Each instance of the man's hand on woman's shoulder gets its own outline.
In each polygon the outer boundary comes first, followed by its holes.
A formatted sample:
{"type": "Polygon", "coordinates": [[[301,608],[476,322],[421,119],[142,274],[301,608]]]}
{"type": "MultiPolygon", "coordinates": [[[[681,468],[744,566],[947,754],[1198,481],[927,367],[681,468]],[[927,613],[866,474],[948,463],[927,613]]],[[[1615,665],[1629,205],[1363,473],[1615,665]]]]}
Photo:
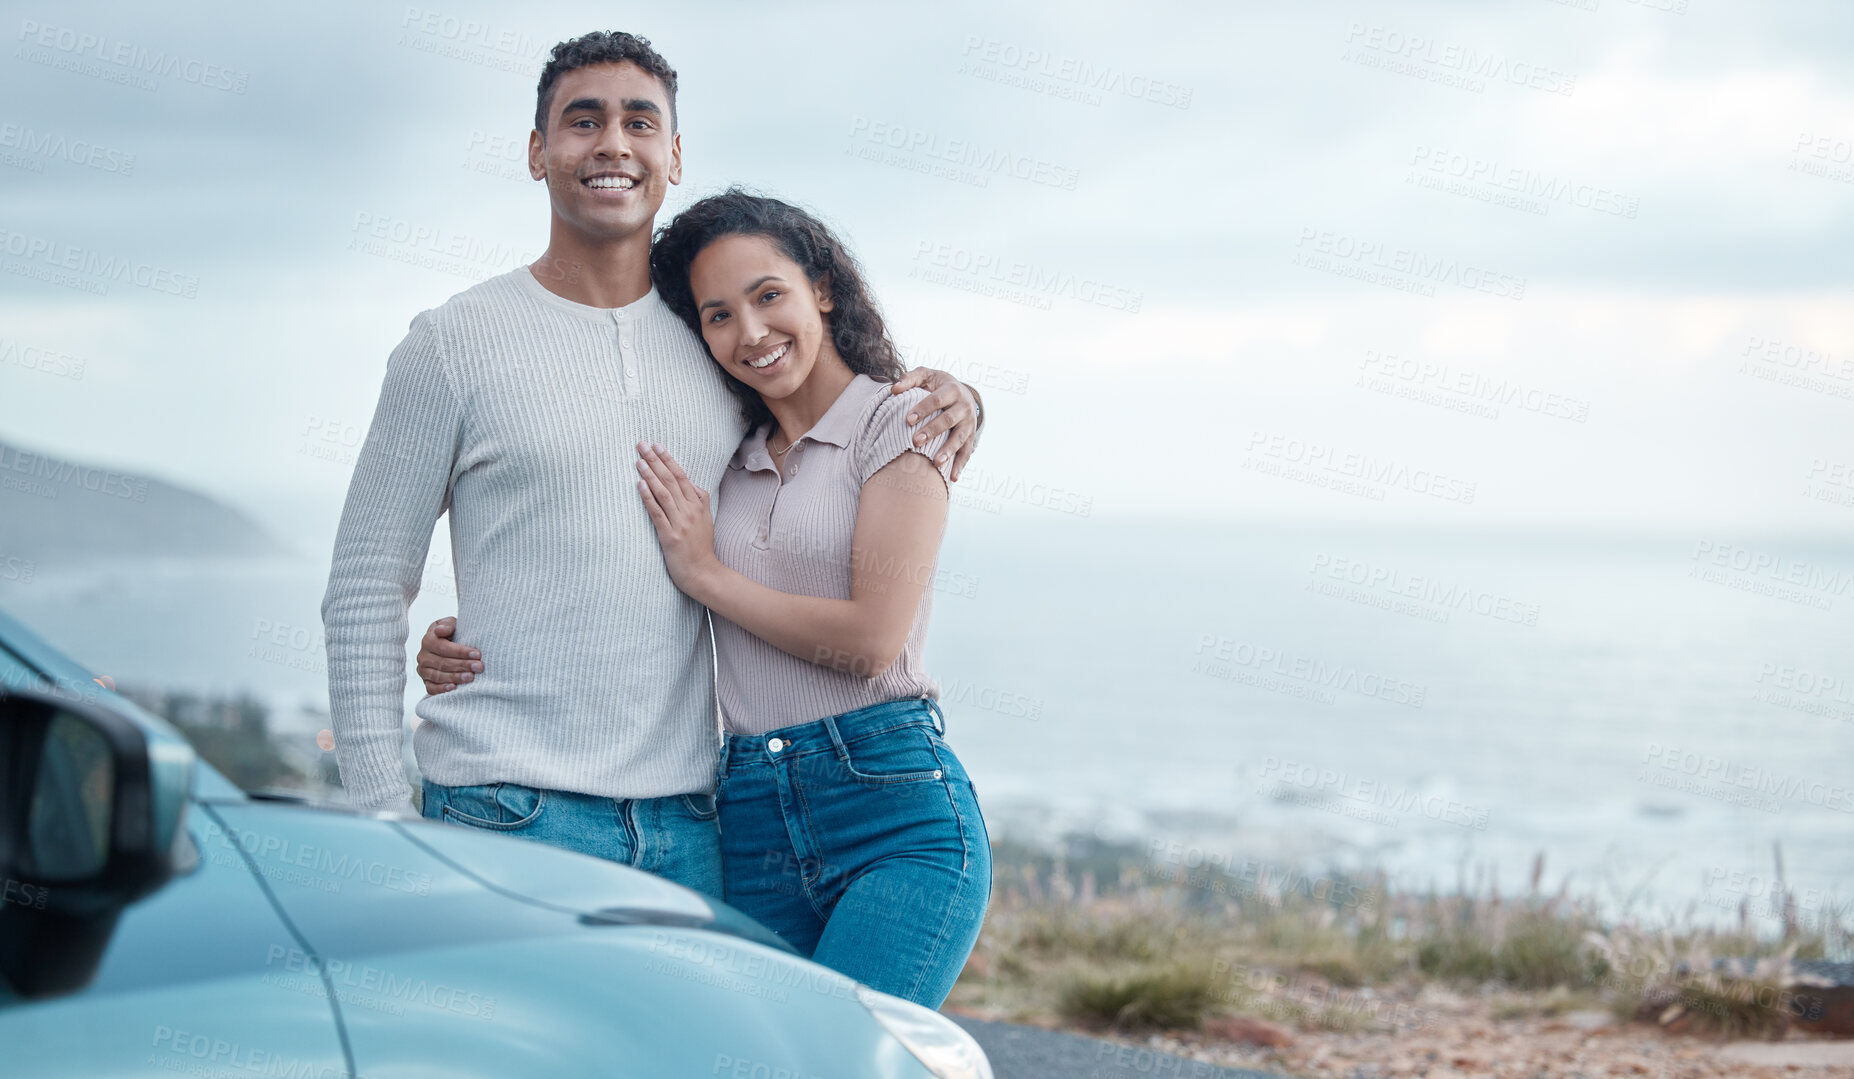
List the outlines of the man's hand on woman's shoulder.
{"type": "Polygon", "coordinates": [[[951,431],[935,461],[936,465],[952,460],[950,479],[956,481],[976,446],[980,427],[981,404],[976,391],[948,372],[932,368],[918,367],[907,372],[891,386],[891,393],[900,393],[915,387],[925,388],[931,393],[907,418],[910,425],[917,425],[914,444],[922,446],[944,431],[951,431]]]}

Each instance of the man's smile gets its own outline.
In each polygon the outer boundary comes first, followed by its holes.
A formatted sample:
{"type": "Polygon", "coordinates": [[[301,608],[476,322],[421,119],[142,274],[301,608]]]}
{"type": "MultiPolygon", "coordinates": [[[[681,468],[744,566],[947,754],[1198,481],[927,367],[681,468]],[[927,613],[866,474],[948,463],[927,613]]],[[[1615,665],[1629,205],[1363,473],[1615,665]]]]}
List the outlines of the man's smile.
{"type": "Polygon", "coordinates": [[[596,191],[626,192],[636,188],[638,180],[634,177],[615,173],[605,173],[587,177],[581,180],[582,185],[596,191]]]}

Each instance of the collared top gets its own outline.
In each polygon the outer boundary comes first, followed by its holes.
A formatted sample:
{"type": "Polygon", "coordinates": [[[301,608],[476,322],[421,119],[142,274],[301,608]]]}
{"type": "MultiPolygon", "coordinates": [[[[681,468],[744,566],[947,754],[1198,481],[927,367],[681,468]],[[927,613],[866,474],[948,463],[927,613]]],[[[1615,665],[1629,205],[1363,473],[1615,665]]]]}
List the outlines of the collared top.
{"type": "Polygon", "coordinates": [[[926,585],[902,652],[886,670],[871,679],[867,656],[824,656],[818,664],[788,654],[716,614],[714,620],[718,670],[717,688],[724,724],[731,733],[753,735],[899,698],[939,696],[939,687],[922,669],[921,655],[931,610],[934,566],[879,565],[874,556],[852,552],[861,488],[880,469],[911,449],[922,456],[896,482],[942,484],[951,466],[931,464],[946,438],[945,432],[917,448],[906,420],[908,410],[929,395],[923,388],[892,395],[888,384],[859,373],[819,420],[786,451],[783,477],[766,446],[770,425],[764,424],[746,435],[724,473],[716,499],[715,548],[719,561],[757,582],[786,593],[849,600],[853,567],[898,581],[904,574],[926,585]]]}

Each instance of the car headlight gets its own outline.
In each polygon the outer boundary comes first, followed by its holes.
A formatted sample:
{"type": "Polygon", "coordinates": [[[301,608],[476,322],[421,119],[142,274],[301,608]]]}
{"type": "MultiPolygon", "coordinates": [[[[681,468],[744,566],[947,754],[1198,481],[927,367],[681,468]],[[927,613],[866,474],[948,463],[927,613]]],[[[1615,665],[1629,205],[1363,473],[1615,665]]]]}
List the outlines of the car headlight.
{"type": "Polygon", "coordinates": [[[878,1022],[938,1079],[993,1079],[992,1069],[982,1049],[967,1032],[937,1012],[919,1005],[857,984],[856,989],[859,1000],[878,1022]]]}

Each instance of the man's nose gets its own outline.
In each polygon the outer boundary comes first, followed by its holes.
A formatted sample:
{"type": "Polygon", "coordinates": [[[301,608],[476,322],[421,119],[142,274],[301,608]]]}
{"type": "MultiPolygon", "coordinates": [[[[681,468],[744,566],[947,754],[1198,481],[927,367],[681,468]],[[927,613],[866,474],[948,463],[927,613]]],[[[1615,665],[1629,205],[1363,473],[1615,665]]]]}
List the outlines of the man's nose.
{"type": "Polygon", "coordinates": [[[629,159],[632,155],[627,137],[620,127],[608,126],[602,134],[595,147],[595,155],[604,158],[629,159]]]}

